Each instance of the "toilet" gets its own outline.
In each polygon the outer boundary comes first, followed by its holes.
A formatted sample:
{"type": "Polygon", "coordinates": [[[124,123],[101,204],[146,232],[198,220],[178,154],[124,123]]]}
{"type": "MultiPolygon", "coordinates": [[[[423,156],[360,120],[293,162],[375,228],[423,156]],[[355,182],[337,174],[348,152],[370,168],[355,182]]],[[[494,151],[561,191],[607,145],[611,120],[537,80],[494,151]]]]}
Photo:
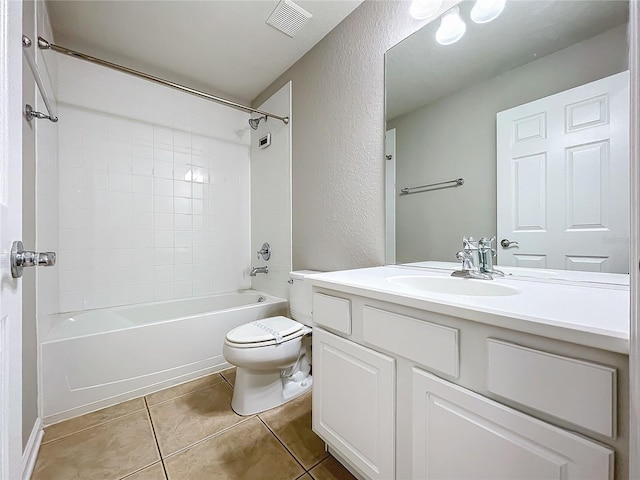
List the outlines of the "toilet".
{"type": "Polygon", "coordinates": [[[240,415],[252,415],[281,405],[303,394],[311,389],[313,381],[311,374],[311,350],[312,286],[305,282],[305,277],[319,272],[304,270],[290,273],[290,309],[293,320],[282,316],[271,317],[247,323],[233,329],[227,333],[223,348],[223,355],[227,362],[237,367],[231,408],[240,415]]]}

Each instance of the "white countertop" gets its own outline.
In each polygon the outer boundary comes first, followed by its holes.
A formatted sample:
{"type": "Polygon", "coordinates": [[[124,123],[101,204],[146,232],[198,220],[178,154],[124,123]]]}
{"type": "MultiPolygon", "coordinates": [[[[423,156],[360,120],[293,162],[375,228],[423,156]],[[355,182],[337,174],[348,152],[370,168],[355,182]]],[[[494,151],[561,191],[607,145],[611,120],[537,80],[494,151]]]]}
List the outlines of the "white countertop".
{"type": "Polygon", "coordinates": [[[497,278],[493,280],[460,280],[483,282],[490,281],[510,286],[520,291],[518,295],[504,296],[470,296],[435,293],[394,285],[386,280],[394,276],[423,276],[448,277],[447,272],[394,266],[376,267],[323,273],[309,276],[305,279],[315,286],[390,302],[424,310],[588,346],[625,354],[629,354],[629,289],[625,286],[589,285],[545,283],[512,278],[497,278]]]}

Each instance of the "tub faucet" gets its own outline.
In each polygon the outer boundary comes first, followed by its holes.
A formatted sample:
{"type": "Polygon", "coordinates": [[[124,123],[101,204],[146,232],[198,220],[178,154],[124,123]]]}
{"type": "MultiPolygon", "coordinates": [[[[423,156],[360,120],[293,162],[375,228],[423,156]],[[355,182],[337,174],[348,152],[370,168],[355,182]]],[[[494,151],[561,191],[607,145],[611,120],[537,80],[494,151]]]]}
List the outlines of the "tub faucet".
{"type": "Polygon", "coordinates": [[[255,277],[258,273],[261,273],[268,274],[268,266],[261,266],[259,267],[253,267],[250,274],[251,277],[255,277]]]}

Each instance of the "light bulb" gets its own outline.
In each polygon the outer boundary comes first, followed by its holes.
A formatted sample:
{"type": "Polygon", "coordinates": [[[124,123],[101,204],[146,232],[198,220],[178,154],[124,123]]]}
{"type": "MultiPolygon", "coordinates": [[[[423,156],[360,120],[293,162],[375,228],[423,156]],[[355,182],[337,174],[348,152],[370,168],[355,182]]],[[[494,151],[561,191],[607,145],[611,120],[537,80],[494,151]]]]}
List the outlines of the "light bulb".
{"type": "Polygon", "coordinates": [[[497,18],[505,8],[506,0],[477,0],[470,14],[471,19],[476,23],[487,23],[497,18]]]}
{"type": "Polygon", "coordinates": [[[442,0],[413,0],[411,4],[409,12],[412,17],[418,20],[422,20],[430,17],[438,11],[442,5],[442,0]]]}
{"type": "Polygon", "coordinates": [[[456,6],[444,13],[441,18],[441,23],[436,33],[436,38],[437,42],[443,45],[450,45],[460,40],[466,31],[466,25],[459,15],[459,8],[456,6]]]}

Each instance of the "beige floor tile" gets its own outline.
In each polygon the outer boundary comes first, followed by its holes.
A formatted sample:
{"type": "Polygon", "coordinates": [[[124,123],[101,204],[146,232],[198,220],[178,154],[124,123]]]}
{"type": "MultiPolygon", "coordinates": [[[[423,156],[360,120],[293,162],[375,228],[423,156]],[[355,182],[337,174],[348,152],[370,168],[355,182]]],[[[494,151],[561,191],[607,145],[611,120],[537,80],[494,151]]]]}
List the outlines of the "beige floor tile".
{"type": "Polygon", "coordinates": [[[301,467],[261,422],[256,418],[252,418],[247,421],[165,460],[169,480],[294,480],[305,472],[301,467]]]}
{"type": "Polygon", "coordinates": [[[145,408],[144,401],[142,397],[90,413],[65,421],[50,426],[45,429],[42,443],[45,444],[63,437],[98,425],[145,408]]]}
{"type": "Polygon", "coordinates": [[[357,480],[354,476],[333,457],[331,456],[315,467],[309,472],[314,480],[357,480]]]}
{"type": "Polygon", "coordinates": [[[121,478],[156,462],[160,459],[149,419],[146,409],[65,437],[59,440],[42,445],[37,460],[32,480],[76,480],[121,478]]]}
{"type": "Polygon", "coordinates": [[[149,406],[155,405],[160,403],[197,390],[202,389],[223,381],[222,377],[217,373],[203,377],[169,388],[150,394],[145,397],[149,406]]]}
{"type": "Polygon", "coordinates": [[[165,457],[177,451],[233,425],[245,419],[231,410],[232,389],[224,381],[206,388],[173,399],[149,408],[162,456],[165,457]]]}
{"type": "Polygon", "coordinates": [[[161,462],[158,462],[132,475],[126,477],[122,480],[166,480],[164,469],[161,462]]]}
{"type": "Polygon", "coordinates": [[[324,449],[324,442],[312,431],[311,402],[311,391],[283,405],[259,414],[260,417],[278,437],[281,441],[293,454],[305,469],[309,469],[328,456],[324,449]]]}
{"type": "Polygon", "coordinates": [[[221,372],[219,373],[233,386],[235,386],[236,370],[235,366],[232,368],[228,369],[221,372]]]}
{"type": "Polygon", "coordinates": [[[313,480],[311,476],[307,473],[304,474],[304,475],[298,478],[298,480],[313,480]]]}

